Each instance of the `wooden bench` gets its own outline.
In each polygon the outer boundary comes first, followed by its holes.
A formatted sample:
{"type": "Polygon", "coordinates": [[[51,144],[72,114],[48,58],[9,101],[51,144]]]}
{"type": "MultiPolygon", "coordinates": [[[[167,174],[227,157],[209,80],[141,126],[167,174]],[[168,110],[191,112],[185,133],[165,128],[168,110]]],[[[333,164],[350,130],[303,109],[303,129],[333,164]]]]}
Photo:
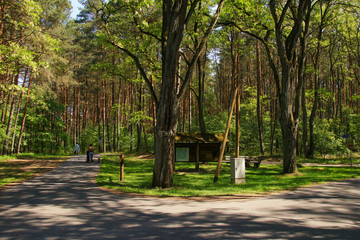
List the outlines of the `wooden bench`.
{"type": "Polygon", "coordinates": [[[254,164],[254,168],[259,168],[260,165],[262,160],[265,159],[261,156],[259,157],[253,157],[245,158],[245,166],[247,167],[251,167],[251,164],[254,164]]]}
{"type": "MultiPolygon", "coordinates": [[[[261,161],[265,158],[262,156],[257,157],[245,156],[238,156],[244,158],[245,158],[245,167],[251,167],[251,164],[254,164],[254,168],[259,168],[259,167],[261,163],[261,161]]],[[[224,160],[222,160],[226,163],[230,163],[230,161],[231,157],[229,156],[225,156],[224,160]]]]}

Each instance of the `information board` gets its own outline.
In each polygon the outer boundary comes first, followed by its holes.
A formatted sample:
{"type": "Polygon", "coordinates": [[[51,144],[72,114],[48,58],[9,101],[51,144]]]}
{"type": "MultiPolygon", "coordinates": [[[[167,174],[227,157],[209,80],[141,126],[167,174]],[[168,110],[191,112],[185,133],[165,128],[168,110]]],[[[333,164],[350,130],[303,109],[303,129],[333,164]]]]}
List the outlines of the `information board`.
{"type": "Polygon", "coordinates": [[[189,147],[176,147],[176,161],[181,162],[188,162],[189,160],[189,147]]]}

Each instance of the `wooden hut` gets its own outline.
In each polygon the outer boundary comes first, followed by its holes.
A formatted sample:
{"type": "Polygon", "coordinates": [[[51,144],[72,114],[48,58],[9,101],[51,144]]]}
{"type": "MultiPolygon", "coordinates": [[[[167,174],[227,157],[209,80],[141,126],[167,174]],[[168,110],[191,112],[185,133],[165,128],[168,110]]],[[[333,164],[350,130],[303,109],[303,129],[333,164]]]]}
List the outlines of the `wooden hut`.
{"type": "Polygon", "coordinates": [[[198,170],[199,166],[199,162],[217,162],[219,158],[220,146],[224,139],[224,133],[207,134],[193,133],[188,133],[178,132],[175,138],[175,151],[176,155],[175,160],[178,162],[196,162],[196,169],[198,170]]]}

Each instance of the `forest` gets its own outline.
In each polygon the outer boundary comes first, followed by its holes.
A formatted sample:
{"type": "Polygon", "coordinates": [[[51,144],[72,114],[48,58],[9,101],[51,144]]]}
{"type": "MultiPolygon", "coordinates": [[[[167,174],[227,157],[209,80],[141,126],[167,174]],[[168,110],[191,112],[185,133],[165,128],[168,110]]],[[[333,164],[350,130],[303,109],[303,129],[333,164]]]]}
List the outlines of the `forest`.
{"type": "Polygon", "coordinates": [[[232,117],[227,152],[235,152],[237,132],[239,136],[239,151],[241,155],[277,155],[283,158],[283,172],[288,173],[296,171],[296,158],[348,154],[350,144],[356,152],[360,135],[360,0],[111,0],[82,0],[82,9],[76,19],[70,18],[71,5],[69,0],[0,0],[0,155],[9,155],[29,152],[40,153],[70,153],[77,142],[83,154],[91,143],[98,153],[119,152],[153,153],[155,157],[153,186],[167,187],[171,185],[174,160],[174,144],[176,132],[221,133],[225,131],[231,99],[235,97],[239,128],[232,117]]]}

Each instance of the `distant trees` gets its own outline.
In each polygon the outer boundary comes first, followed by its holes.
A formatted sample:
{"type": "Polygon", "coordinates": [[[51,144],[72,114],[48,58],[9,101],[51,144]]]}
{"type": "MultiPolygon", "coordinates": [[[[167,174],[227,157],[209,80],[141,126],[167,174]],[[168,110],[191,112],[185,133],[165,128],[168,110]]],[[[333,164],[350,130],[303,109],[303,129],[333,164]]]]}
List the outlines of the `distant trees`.
{"type": "Polygon", "coordinates": [[[68,20],[70,7],[68,1],[27,0],[23,1],[1,0],[0,5],[0,149],[2,154],[29,151],[59,152],[68,150],[78,142],[83,152],[91,142],[101,152],[120,151],[155,152],[155,159],[153,186],[171,187],[174,162],[173,142],[176,131],[223,132],[231,93],[235,86],[240,86],[240,129],[236,130],[233,123],[230,133],[229,151],[234,152],[235,131],[240,133],[240,154],[282,154],[284,158],[284,172],[296,172],[296,155],[310,157],[327,152],[346,152],[341,136],[347,133],[358,140],[360,127],[358,123],[360,107],[359,3],[339,0],[225,1],[221,15],[216,10],[221,9],[223,1],[194,0],[190,1],[116,1],[86,0],[76,20],[68,20]]]}
{"type": "MultiPolygon", "coordinates": [[[[2,126],[0,130],[2,137],[1,148],[1,152],[5,154],[14,152],[16,147],[18,152],[20,151],[21,141],[24,131],[25,122],[28,111],[30,97],[36,101],[40,101],[41,97],[33,94],[39,91],[43,83],[41,80],[45,69],[51,65],[53,60],[49,58],[52,54],[56,55],[56,51],[59,41],[52,36],[51,31],[56,21],[61,21],[59,15],[50,21],[50,14],[46,14],[42,7],[41,2],[30,0],[21,1],[3,0],[0,5],[1,19],[0,33],[1,37],[0,47],[0,57],[1,61],[0,66],[1,88],[0,92],[1,120],[2,126]],[[35,84],[39,87],[31,92],[31,87],[35,84]],[[19,130],[18,120],[21,122],[19,130]],[[15,145],[17,136],[17,147],[15,145]]],[[[68,8],[69,3],[65,1],[68,8]]],[[[61,23],[59,26],[64,27],[61,23]]],[[[63,19],[66,19],[66,15],[63,19]]]]}
{"type": "MultiPolygon", "coordinates": [[[[181,59],[180,50],[185,41],[186,31],[191,34],[189,27],[192,17],[195,12],[200,12],[201,6],[200,1],[164,1],[162,3],[162,13],[157,9],[153,9],[149,6],[157,6],[155,2],[150,2],[140,3],[130,2],[130,3],[119,1],[113,4],[109,4],[89,1],[89,5],[94,11],[96,17],[103,22],[102,30],[107,34],[108,40],[111,44],[121,51],[125,53],[134,61],[141,76],[146,84],[156,108],[155,145],[155,162],[152,186],[163,187],[168,187],[172,186],[172,172],[174,168],[174,147],[175,135],[177,130],[178,120],[179,103],[185,92],[193,75],[196,64],[201,69],[200,55],[205,48],[208,39],[220,14],[224,1],[220,1],[214,16],[210,21],[200,39],[196,36],[195,46],[191,51],[187,51],[185,60],[187,63],[186,70],[181,78],[180,59],[181,59]],[[152,57],[146,55],[147,51],[141,52],[142,48],[137,42],[131,42],[132,39],[143,41],[147,39],[155,42],[161,54],[159,64],[161,67],[161,76],[158,88],[159,93],[156,93],[149,76],[146,72],[148,66],[143,64],[142,59],[149,59],[152,57]],[[127,26],[133,27],[135,35],[128,38],[129,33],[121,31],[116,27],[120,24],[123,24],[123,20],[119,17],[130,15],[130,21],[126,22],[127,26]],[[149,14],[147,18],[137,13],[143,11],[149,14]],[[150,7],[150,11],[143,9],[143,7],[150,7]],[[157,24],[159,20],[162,20],[162,25],[157,24]],[[137,56],[141,54],[141,58],[137,56]]],[[[200,86],[198,99],[201,107],[202,101],[202,95],[200,86]]],[[[202,129],[204,130],[204,126],[202,123],[202,129]]],[[[201,86],[201,79],[199,80],[201,86]]]]}

